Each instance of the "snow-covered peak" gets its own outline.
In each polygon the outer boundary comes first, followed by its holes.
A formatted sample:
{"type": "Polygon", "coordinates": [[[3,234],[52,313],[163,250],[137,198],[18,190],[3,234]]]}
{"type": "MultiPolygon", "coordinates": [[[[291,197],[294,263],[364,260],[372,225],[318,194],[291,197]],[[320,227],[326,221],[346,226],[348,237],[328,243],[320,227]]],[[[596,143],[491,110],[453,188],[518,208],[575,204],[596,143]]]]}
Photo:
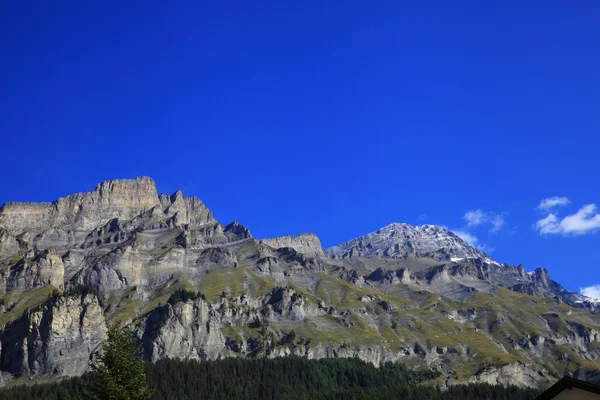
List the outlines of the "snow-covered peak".
{"type": "Polygon", "coordinates": [[[433,225],[416,226],[404,223],[392,223],[373,232],[325,250],[326,255],[333,258],[347,258],[355,256],[378,256],[392,258],[403,258],[420,257],[431,258],[442,261],[448,261],[454,259],[482,259],[489,262],[493,261],[486,254],[472,247],[455,234],[444,228],[433,225]]]}

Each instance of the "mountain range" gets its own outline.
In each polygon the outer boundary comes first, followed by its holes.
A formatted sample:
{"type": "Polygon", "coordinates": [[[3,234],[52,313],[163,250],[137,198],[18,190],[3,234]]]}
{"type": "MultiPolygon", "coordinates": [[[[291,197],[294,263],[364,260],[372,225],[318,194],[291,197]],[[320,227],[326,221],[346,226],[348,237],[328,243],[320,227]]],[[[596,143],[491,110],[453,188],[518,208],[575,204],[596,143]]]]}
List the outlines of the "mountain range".
{"type": "Polygon", "coordinates": [[[129,180],[112,180],[99,183],[93,191],[62,197],[51,203],[5,202],[0,211],[0,383],[42,377],[84,374],[111,326],[128,327],[136,336],[148,361],[170,358],[214,359],[224,357],[273,357],[295,355],[311,358],[356,357],[377,364],[391,360],[441,371],[440,386],[466,382],[482,382],[537,387],[551,382],[567,373],[583,379],[595,379],[600,368],[600,303],[564,288],[541,267],[528,273],[522,265],[501,264],[444,228],[432,225],[414,226],[397,222],[355,239],[323,250],[319,238],[313,234],[259,239],[237,221],[223,226],[200,200],[177,191],[170,195],[158,194],[153,180],[145,176],[129,180]]]}

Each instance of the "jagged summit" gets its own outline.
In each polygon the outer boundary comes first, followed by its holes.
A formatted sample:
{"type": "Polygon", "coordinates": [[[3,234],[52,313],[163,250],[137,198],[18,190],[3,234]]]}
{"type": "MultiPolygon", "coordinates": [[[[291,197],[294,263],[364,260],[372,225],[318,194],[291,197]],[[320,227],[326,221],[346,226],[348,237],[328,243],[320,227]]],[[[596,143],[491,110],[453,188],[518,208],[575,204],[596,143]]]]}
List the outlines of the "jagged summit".
{"type": "Polygon", "coordinates": [[[40,230],[61,226],[71,226],[76,229],[85,230],[92,229],[105,223],[114,218],[129,219],[160,204],[154,181],[148,177],[139,177],[134,179],[109,180],[99,183],[93,191],[73,194],[56,200],[51,203],[25,203],[13,202],[4,204],[0,210],[0,225],[13,234],[19,234],[25,231],[40,230]]]}
{"type": "Polygon", "coordinates": [[[490,259],[487,255],[479,250],[472,247],[455,234],[444,228],[433,225],[416,226],[404,223],[392,223],[373,232],[329,248],[325,250],[325,255],[332,258],[347,258],[359,256],[380,256],[388,258],[430,258],[441,261],[447,261],[458,258],[490,259]]]}
{"type": "Polygon", "coordinates": [[[154,210],[154,216],[174,217],[178,224],[199,225],[216,222],[212,214],[198,198],[183,196],[180,190],[169,196],[158,194],[154,180],[150,177],[142,176],[134,179],[121,179],[109,180],[99,183],[93,191],[76,193],[65,197],[59,198],[52,202],[7,202],[0,209],[0,226],[15,236],[27,232],[45,231],[51,228],[62,228],[75,231],[88,231],[100,227],[113,219],[128,221],[146,212],[154,210]]]}

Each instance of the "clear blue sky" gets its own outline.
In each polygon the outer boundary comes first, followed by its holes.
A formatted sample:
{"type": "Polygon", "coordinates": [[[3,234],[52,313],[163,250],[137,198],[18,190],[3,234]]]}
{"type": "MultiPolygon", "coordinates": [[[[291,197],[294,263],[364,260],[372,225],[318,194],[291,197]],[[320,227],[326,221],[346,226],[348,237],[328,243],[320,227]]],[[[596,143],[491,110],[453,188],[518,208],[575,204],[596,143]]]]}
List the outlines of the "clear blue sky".
{"type": "Polygon", "coordinates": [[[473,236],[498,261],[524,265],[529,270],[541,265],[569,289],[600,284],[599,236],[595,234],[600,222],[592,206],[577,214],[585,205],[600,203],[599,173],[600,117],[600,1],[507,1],[345,2],[304,0],[261,2],[94,2],[3,2],[0,6],[0,158],[2,162],[0,201],[49,201],[73,192],[91,190],[101,180],[149,175],[156,180],[159,191],[170,193],[179,188],[202,199],[225,224],[237,218],[258,237],[315,232],[327,247],[395,222],[440,224],[473,236]],[[566,196],[570,202],[544,211],[536,209],[543,198],[566,196]]]}

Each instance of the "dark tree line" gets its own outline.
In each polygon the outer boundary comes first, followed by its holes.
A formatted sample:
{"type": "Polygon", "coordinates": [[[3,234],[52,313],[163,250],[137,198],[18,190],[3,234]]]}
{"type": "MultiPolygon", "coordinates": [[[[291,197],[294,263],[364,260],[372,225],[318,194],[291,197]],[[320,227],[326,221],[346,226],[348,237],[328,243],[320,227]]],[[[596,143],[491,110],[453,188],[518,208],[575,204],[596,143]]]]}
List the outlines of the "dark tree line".
{"type": "MultiPolygon", "coordinates": [[[[294,357],[272,359],[247,359],[231,358],[214,361],[200,361],[162,360],[153,364],[146,364],[147,383],[153,391],[150,399],[203,399],[296,399],[338,399],[342,400],[355,399],[403,399],[426,400],[430,399],[461,400],[473,399],[522,400],[534,399],[538,393],[534,390],[479,384],[453,386],[444,391],[436,387],[421,383],[439,376],[435,371],[414,371],[401,364],[388,363],[378,368],[356,359],[336,359],[310,360],[294,357]]],[[[0,390],[0,399],[21,400],[41,399],[56,400],[85,399],[84,390],[97,384],[98,377],[91,373],[78,378],[67,379],[54,383],[15,387],[0,390]]]]}
{"type": "Polygon", "coordinates": [[[189,300],[195,300],[199,298],[206,300],[205,295],[198,292],[183,289],[179,289],[174,291],[169,298],[168,302],[173,305],[179,302],[185,302],[189,300]]]}

